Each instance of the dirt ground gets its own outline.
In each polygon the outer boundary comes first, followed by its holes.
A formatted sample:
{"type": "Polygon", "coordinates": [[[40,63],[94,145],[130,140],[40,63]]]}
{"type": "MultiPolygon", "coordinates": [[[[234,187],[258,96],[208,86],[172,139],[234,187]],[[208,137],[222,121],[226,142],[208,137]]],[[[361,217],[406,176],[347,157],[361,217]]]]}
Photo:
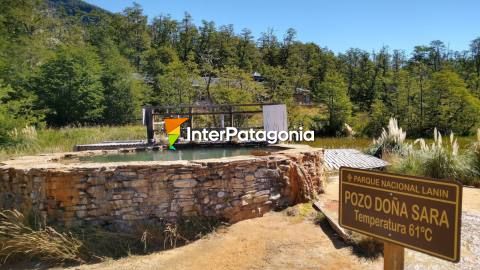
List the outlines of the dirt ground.
{"type": "MultiPolygon", "coordinates": [[[[267,213],[264,217],[243,221],[218,231],[204,238],[186,246],[167,251],[144,256],[134,256],[114,261],[107,261],[99,264],[78,266],[71,269],[88,270],[100,269],[105,270],[142,269],[189,269],[193,270],[216,269],[234,270],[239,269],[376,269],[383,269],[383,258],[373,259],[363,258],[353,252],[351,247],[346,245],[340,240],[326,223],[316,224],[312,217],[313,213],[305,215],[302,211],[302,205],[294,216],[287,215],[287,211],[267,213]]],[[[480,221],[480,189],[464,188],[463,208],[465,221],[462,236],[462,262],[456,265],[428,256],[407,249],[406,258],[406,269],[478,269],[477,253],[479,244],[475,243],[480,241],[471,241],[471,233],[480,235],[479,229],[480,221]],[[464,234],[468,231],[469,236],[464,234]]],[[[338,184],[333,176],[332,182],[328,185],[325,196],[332,199],[338,198],[338,184]]]]}
{"type": "Polygon", "coordinates": [[[285,211],[268,213],[263,217],[240,222],[186,246],[167,251],[145,256],[134,256],[114,261],[109,261],[95,265],[77,267],[73,269],[94,269],[111,270],[132,269],[188,269],[192,270],[217,269],[356,269],[382,269],[381,260],[373,261],[361,258],[353,254],[351,249],[336,238],[330,228],[315,224],[312,219],[301,216],[288,216],[285,211]]]}

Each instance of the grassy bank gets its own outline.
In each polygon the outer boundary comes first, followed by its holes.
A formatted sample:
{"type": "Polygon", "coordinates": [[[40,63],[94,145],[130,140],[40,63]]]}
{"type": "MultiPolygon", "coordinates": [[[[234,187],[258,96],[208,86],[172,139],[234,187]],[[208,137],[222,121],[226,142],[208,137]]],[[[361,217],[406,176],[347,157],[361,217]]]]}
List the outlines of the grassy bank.
{"type": "Polygon", "coordinates": [[[366,149],[372,143],[372,139],[359,137],[357,138],[335,137],[318,137],[312,142],[305,142],[309,145],[313,147],[318,147],[327,149],[342,148],[351,148],[355,149],[362,150],[366,149]]]}
{"type": "MultiPolygon", "coordinates": [[[[312,142],[307,142],[307,144],[313,147],[317,147],[329,149],[342,148],[349,148],[361,150],[366,150],[372,143],[373,139],[369,138],[361,137],[350,138],[344,137],[318,137],[312,142]]],[[[469,148],[475,142],[476,138],[475,136],[466,136],[464,137],[457,137],[458,144],[461,150],[465,150],[469,148]]],[[[423,140],[428,144],[434,143],[434,138],[428,138],[423,140]]],[[[406,139],[405,142],[406,143],[414,144],[415,139],[406,139]]]]}
{"type": "Polygon", "coordinates": [[[28,136],[18,135],[22,138],[20,142],[14,146],[4,148],[0,148],[0,160],[4,160],[15,156],[39,154],[44,153],[65,152],[72,151],[74,146],[78,144],[98,143],[103,141],[114,140],[144,139],[146,135],[144,126],[138,125],[129,125],[127,126],[110,126],[62,128],[58,129],[47,129],[28,131],[28,136]]]}
{"type": "MultiPolygon", "coordinates": [[[[145,139],[145,128],[140,125],[129,125],[125,126],[108,126],[86,127],[71,127],[55,129],[28,130],[26,138],[21,139],[19,143],[14,146],[4,148],[0,147],[0,160],[4,160],[15,156],[30,155],[45,153],[64,152],[72,151],[75,145],[80,144],[98,143],[103,141],[114,140],[124,140],[145,139]]],[[[351,138],[343,137],[318,137],[312,142],[305,142],[310,146],[330,149],[335,148],[351,148],[361,150],[366,150],[372,143],[372,138],[358,137],[351,138]]],[[[476,140],[474,135],[469,137],[458,137],[458,143],[461,149],[467,149],[476,140]]],[[[407,139],[406,143],[413,143],[415,139],[407,139]]],[[[425,139],[426,143],[432,143],[434,139],[425,139]]]]}

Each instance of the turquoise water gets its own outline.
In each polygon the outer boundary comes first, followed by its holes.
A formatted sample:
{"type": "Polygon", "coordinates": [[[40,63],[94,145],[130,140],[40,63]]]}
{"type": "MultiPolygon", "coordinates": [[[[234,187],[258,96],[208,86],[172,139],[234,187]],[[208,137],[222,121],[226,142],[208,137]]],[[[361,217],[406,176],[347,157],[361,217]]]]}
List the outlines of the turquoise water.
{"type": "Polygon", "coordinates": [[[110,154],[80,157],[80,161],[85,162],[103,163],[108,162],[118,162],[141,161],[164,161],[187,160],[191,160],[215,158],[229,157],[243,155],[250,155],[254,151],[265,151],[272,152],[279,151],[279,148],[269,147],[204,147],[200,148],[177,149],[176,151],[169,150],[151,151],[145,151],[130,153],[126,153],[110,154]]]}

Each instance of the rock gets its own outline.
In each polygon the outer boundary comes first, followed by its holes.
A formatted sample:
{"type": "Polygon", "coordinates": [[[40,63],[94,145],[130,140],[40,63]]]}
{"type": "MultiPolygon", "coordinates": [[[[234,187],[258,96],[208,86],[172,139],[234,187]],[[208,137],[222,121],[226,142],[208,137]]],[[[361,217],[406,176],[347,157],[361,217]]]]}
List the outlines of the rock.
{"type": "Polygon", "coordinates": [[[250,200],[254,197],[253,196],[252,194],[247,194],[243,196],[240,198],[243,200],[250,200]]]}
{"type": "Polygon", "coordinates": [[[87,181],[88,184],[95,185],[101,185],[105,184],[105,177],[103,176],[97,176],[95,177],[89,177],[87,181]]]}
{"type": "Polygon", "coordinates": [[[247,181],[251,181],[255,180],[255,176],[254,175],[250,175],[250,174],[246,176],[245,177],[246,182],[247,181]]]}
{"type": "Polygon", "coordinates": [[[253,195],[256,197],[270,194],[270,190],[262,190],[257,192],[253,195]]]}
{"type": "Polygon", "coordinates": [[[144,179],[137,179],[139,180],[135,180],[126,182],[126,183],[130,183],[130,186],[134,188],[145,187],[147,187],[149,183],[148,184],[148,180],[144,179]]]}
{"type": "Polygon", "coordinates": [[[257,178],[261,178],[266,176],[268,171],[267,169],[263,168],[258,170],[254,173],[255,178],[256,177],[257,178]]]}
{"type": "Polygon", "coordinates": [[[83,218],[87,216],[87,211],[85,210],[79,210],[81,211],[76,211],[76,216],[79,218],[83,218]]]}
{"type": "Polygon", "coordinates": [[[281,198],[281,194],[279,193],[275,193],[277,194],[271,194],[270,198],[268,199],[270,200],[275,200],[273,201],[278,200],[281,198]]]}
{"type": "Polygon", "coordinates": [[[231,202],[232,206],[237,207],[242,205],[242,200],[235,200],[231,202]]]}
{"type": "Polygon", "coordinates": [[[128,214],[126,214],[122,216],[122,219],[125,220],[138,220],[143,218],[135,215],[128,214]]]}
{"type": "Polygon", "coordinates": [[[269,199],[269,195],[261,195],[263,196],[255,197],[253,201],[255,203],[259,203],[267,201],[269,199]]]}
{"type": "Polygon", "coordinates": [[[192,179],[178,179],[180,180],[175,180],[173,184],[175,188],[191,188],[196,186],[198,182],[196,180],[192,179]]]}
{"type": "Polygon", "coordinates": [[[105,195],[105,187],[103,186],[92,186],[88,188],[87,188],[86,192],[91,195],[95,197],[104,197],[105,195]]]}

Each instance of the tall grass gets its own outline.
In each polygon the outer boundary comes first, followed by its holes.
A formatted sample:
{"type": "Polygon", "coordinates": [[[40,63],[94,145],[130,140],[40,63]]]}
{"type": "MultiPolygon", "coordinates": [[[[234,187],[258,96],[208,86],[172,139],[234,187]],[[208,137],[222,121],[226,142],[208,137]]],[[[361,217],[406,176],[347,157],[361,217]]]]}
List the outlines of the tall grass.
{"type": "Polygon", "coordinates": [[[473,184],[480,187],[480,129],[477,129],[477,140],[473,143],[471,148],[469,152],[469,156],[470,160],[469,167],[473,184]]]}
{"type": "Polygon", "coordinates": [[[416,142],[420,144],[420,150],[418,153],[423,160],[421,170],[422,168],[422,174],[434,178],[440,178],[438,179],[449,178],[456,179],[464,176],[464,172],[467,164],[464,156],[459,154],[459,147],[456,139],[453,133],[451,133],[449,139],[446,143],[443,141],[441,133],[434,129],[434,141],[430,146],[425,143],[423,139],[418,139],[416,142]]]}
{"type": "Polygon", "coordinates": [[[423,139],[417,139],[414,143],[415,148],[411,148],[406,156],[399,158],[397,157],[390,169],[395,172],[423,176],[440,179],[454,179],[469,185],[478,185],[478,173],[475,168],[479,154],[476,151],[480,149],[474,145],[472,150],[467,150],[462,153],[459,145],[453,133],[451,133],[447,140],[444,140],[441,133],[435,129],[434,132],[433,141],[429,144],[423,139]]]}
{"type": "Polygon", "coordinates": [[[136,254],[146,254],[156,251],[174,248],[198,239],[209,233],[213,232],[217,227],[223,224],[221,220],[211,217],[186,217],[180,218],[174,222],[157,222],[153,223],[141,222],[127,230],[117,231],[100,227],[86,226],[69,228],[67,232],[65,228],[57,228],[34,224],[22,214],[16,210],[0,210],[0,264],[9,261],[16,261],[33,260],[52,264],[97,262],[109,258],[118,258],[136,254]]]}
{"type": "Polygon", "coordinates": [[[86,262],[82,256],[82,242],[70,234],[57,232],[53,227],[46,227],[36,230],[27,225],[24,217],[21,213],[15,210],[4,210],[0,212],[0,258],[5,262],[11,257],[19,257],[33,259],[37,259],[49,262],[74,262],[81,263],[86,262]]]}
{"type": "Polygon", "coordinates": [[[408,154],[408,150],[410,149],[410,145],[406,143],[406,133],[403,129],[398,126],[398,121],[394,118],[390,118],[389,123],[386,130],[384,127],[381,134],[377,139],[374,139],[371,147],[367,152],[370,154],[380,157],[391,154],[404,156],[408,154]]]}
{"type": "Polygon", "coordinates": [[[0,160],[15,156],[36,154],[43,153],[48,153],[72,151],[75,145],[80,144],[97,143],[112,140],[126,140],[145,139],[145,127],[138,125],[128,125],[126,126],[109,126],[87,127],[70,127],[55,129],[51,128],[47,129],[36,130],[32,127],[28,127],[24,129],[12,131],[12,137],[18,139],[10,145],[0,146],[0,160]]]}

